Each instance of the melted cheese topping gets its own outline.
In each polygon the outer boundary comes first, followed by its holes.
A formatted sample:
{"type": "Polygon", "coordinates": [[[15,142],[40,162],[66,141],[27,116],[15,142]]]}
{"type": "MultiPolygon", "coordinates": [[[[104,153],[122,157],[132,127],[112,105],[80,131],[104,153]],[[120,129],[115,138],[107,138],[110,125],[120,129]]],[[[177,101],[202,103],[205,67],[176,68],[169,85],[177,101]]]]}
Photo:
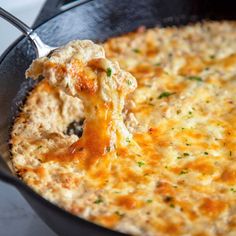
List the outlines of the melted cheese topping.
{"type": "Polygon", "coordinates": [[[70,95],[79,97],[82,101],[84,105],[85,121],[83,135],[77,142],[65,150],[54,151],[46,154],[43,161],[49,161],[54,160],[63,161],[70,161],[74,159],[79,159],[84,168],[89,168],[93,165],[103,156],[117,148],[127,147],[127,140],[131,140],[131,135],[128,131],[123,121],[122,112],[124,105],[125,96],[136,88],[136,81],[132,75],[120,69],[119,65],[105,58],[105,54],[102,47],[94,44],[90,41],[74,41],[53,53],[50,58],[46,57],[34,60],[31,66],[26,72],[26,76],[31,76],[35,79],[41,75],[53,85],[62,89],[70,95]]]}
{"type": "MultiPolygon", "coordinates": [[[[231,236],[236,234],[236,164],[235,160],[236,146],[236,95],[235,77],[236,73],[236,22],[207,22],[178,28],[158,28],[147,30],[141,28],[136,32],[108,40],[104,45],[106,55],[111,61],[106,59],[100,46],[93,56],[75,58],[68,47],[64,52],[66,56],[60,60],[50,61],[44,75],[41,67],[36,67],[39,73],[51,79],[54,72],[56,80],[51,80],[50,84],[57,85],[71,95],[80,97],[63,96],[68,99],[68,105],[84,103],[84,112],[78,113],[68,111],[71,120],[86,117],[83,136],[79,139],[74,136],[65,135],[63,129],[67,120],[60,111],[62,100],[57,97],[59,92],[44,81],[40,83],[29,97],[21,115],[14,125],[12,136],[13,163],[23,180],[44,197],[74,214],[110,228],[133,235],[208,235],[227,235],[231,236]],[[55,117],[46,120],[43,105],[32,106],[44,92],[55,104],[48,103],[49,108],[55,107],[55,117]],[[123,110],[125,96],[135,88],[135,81],[129,75],[115,76],[120,70],[117,64],[112,61],[118,61],[121,67],[131,73],[137,80],[138,88],[128,96],[123,110]],[[30,128],[22,129],[25,123],[34,130],[41,130],[30,134],[30,128]],[[120,115],[122,110],[128,132],[120,115]],[[74,78],[82,78],[77,87],[74,78]],[[121,84],[121,92],[116,88],[121,84]],[[95,105],[100,106],[97,111],[95,105]]],[[[49,63],[44,58],[43,65],[49,63]]]]}

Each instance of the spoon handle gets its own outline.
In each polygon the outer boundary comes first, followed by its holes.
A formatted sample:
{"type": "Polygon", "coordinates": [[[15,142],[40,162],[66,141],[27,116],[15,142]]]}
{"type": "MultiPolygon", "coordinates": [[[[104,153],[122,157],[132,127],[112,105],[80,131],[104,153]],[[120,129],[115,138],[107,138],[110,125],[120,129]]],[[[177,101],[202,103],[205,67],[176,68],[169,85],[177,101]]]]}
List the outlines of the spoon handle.
{"type": "Polygon", "coordinates": [[[0,6],[0,16],[19,29],[24,35],[29,36],[33,31],[32,29],[23,22],[8,12],[2,8],[0,6]]]}
{"type": "Polygon", "coordinates": [[[1,17],[20,30],[23,34],[29,38],[35,47],[36,51],[37,57],[47,56],[51,51],[55,49],[54,47],[51,47],[47,45],[44,43],[43,42],[34,30],[28,26],[23,22],[14,16],[10,13],[5,10],[1,7],[0,8],[0,17],[1,17]]]}

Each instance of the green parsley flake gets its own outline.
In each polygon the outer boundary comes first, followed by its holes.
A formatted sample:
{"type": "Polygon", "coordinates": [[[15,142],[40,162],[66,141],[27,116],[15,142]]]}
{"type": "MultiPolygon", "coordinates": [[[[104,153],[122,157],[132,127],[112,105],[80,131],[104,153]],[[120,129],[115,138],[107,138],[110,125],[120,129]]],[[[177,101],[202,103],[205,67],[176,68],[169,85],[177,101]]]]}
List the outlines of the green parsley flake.
{"type": "Polygon", "coordinates": [[[179,174],[179,175],[183,175],[188,173],[188,170],[182,170],[179,174]]]}
{"type": "Polygon", "coordinates": [[[175,208],[175,206],[172,202],[170,205],[171,208],[175,208]]]}
{"type": "Polygon", "coordinates": [[[119,191],[114,191],[114,193],[118,194],[122,193],[119,191]]]}
{"type": "Polygon", "coordinates": [[[215,55],[210,55],[210,59],[215,59],[215,55]]]}
{"type": "Polygon", "coordinates": [[[164,92],[159,95],[158,99],[162,99],[163,98],[168,97],[175,94],[175,92],[164,92]]]}
{"type": "Polygon", "coordinates": [[[100,198],[99,198],[93,202],[96,204],[99,204],[103,202],[104,201],[100,198]]]}
{"type": "Polygon", "coordinates": [[[139,53],[140,53],[140,50],[136,48],[132,50],[134,51],[132,52],[139,53]]]}
{"type": "Polygon", "coordinates": [[[132,85],[132,82],[129,80],[128,79],[127,83],[129,86],[132,85]]]}
{"type": "Polygon", "coordinates": [[[144,165],[145,165],[145,163],[141,161],[137,162],[138,166],[141,167],[144,165]]]}
{"type": "Polygon", "coordinates": [[[193,80],[201,82],[203,81],[201,77],[197,76],[190,76],[186,78],[189,80],[193,80]]]}
{"type": "Polygon", "coordinates": [[[110,146],[106,147],[106,152],[110,152],[111,150],[110,146]]]}
{"type": "Polygon", "coordinates": [[[131,142],[128,136],[126,139],[127,144],[128,143],[130,143],[131,142]]]}
{"type": "Polygon", "coordinates": [[[119,216],[120,217],[122,217],[126,214],[122,213],[118,212],[120,211],[115,211],[115,214],[119,216]]]}
{"type": "Polygon", "coordinates": [[[230,188],[230,191],[234,193],[236,193],[236,189],[234,188],[230,188]]]}
{"type": "Polygon", "coordinates": [[[204,152],[205,156],[206,155],[210,154],[208,152],[204,152]]]}
{"type": "Polygon", "coordinates": [[[107,69],[106,73],[109,78],[112,74],[112,69],[111,68],[107,68],[107,69]]]}
{"type": "Polygon", "coordinates": [[[152,199],[149,199],[145,202],[150,203],[154,202],[153,201],[152,199]]]}
{"type": "Polygon", "coordinates": [[[184,156],[189,156],[191,154],[187,153],[183,153],[184,156]]]}

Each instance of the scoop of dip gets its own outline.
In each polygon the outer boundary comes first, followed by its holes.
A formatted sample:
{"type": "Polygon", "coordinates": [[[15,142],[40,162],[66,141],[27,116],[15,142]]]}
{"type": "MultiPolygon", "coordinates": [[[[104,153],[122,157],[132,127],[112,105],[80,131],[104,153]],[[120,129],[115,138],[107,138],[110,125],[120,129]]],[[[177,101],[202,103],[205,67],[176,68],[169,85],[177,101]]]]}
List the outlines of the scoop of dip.
{"type": "Polygon", "coordinates": [[[57,50],[49,57],[44,57],[34,60],[31,66],[26,72],[26,77],[37,78],[41,75],[52,85],[58,87],[71,96],[75,96],[81,99],[84,105],[85,117],[84,131],[82,137],[67,150],[59,150],[58,153],[50,153],[50,156],[58,155],[63,156],[68,156],[79,155],[83,161],[85,166],[89,167],[101,157],[107,153],[130,143],[131,136],[123,121],[122,111],[124,107],[125,98],[127,94],[133,91],[137,86],[135,78],[129,73],[121,69],[117,63],[107,59],[103,48],[88,40],[81,41],[77,40],[69,43],[63,47],[57,50]]]}

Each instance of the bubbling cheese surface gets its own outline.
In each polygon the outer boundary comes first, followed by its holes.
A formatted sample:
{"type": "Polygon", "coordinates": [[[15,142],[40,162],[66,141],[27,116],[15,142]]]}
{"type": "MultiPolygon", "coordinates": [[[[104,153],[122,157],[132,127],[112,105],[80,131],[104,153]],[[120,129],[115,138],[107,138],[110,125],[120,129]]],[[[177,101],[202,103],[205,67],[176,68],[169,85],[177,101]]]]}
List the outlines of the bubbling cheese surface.
{"type": "Polygon", "coordinates": [[[87,41],[83,44],[69,44],[65,46],[63,56],[56,52],[50,60],[46,59],[32,66],[29,72],[29,76],[43,74],[46,79],[40,82],[29,96],[21,114],[15,122],[12,133],[12,145],[13,163],[16,170],[24,181],[45,198],[72,213],[106,227],[130,234],[151,236],[182,235],[206,236],[225,235],[232,236],[236,234],[236,122],[236,95],[236,22],[205,22],[178,28],[157,28],[146,30],[141,28],[136,32],[108,40],[104,45],[106,57],[102,48],[87,41]],[[83,135],[80,139],[74,135],[65,135],[65,129],[70,122],[86,117],[83,135]],[[88,53],[74,54],[74,50],[88,53]],[[131,74],[124,72],[120,67],[131,74]]]}

